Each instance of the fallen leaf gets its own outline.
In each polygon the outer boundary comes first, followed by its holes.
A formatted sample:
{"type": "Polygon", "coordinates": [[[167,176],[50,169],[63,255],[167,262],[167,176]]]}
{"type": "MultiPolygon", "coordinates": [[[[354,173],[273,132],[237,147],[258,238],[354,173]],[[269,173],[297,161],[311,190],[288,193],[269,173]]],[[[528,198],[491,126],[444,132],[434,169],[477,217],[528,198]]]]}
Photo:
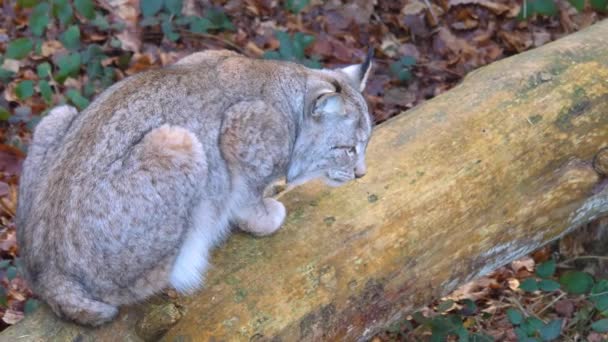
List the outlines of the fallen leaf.
{"type": "Polygon", "coordinates": [[[16,324],[18,322],[23,319],[24,315],[23,312],[14,310],[12,309],[7,309],[4,314],[2,318],[2,320],[6,323],[10,325],[16,324]]]}

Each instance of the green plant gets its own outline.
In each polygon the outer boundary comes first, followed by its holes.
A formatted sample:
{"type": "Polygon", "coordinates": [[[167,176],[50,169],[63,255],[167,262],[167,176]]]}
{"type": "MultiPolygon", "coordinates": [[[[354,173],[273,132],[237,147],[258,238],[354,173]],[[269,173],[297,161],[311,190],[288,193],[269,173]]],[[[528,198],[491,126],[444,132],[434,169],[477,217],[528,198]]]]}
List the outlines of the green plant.
{"type": "Polygon", "coordinates": [[[468,316],[475,315],[478,311],[477,305],[471,299],[466,299],[456,302],[452,300],[446,300],[439,303],[436,308],[437,314],[430,317],[425,316],[420,312],[416,312],[411,316],[411,320],[404,320],[396,322],[388,328],[388,332],[402,340],[409,340],[412,338],[406,334],[419,330],[431,333],[430,341],[445,341],[452,337],[457,337],[458,341],[475,342],[489,342],[493,341],[492,337],[480,332],[473,332],[468,329],[464,323],[468,316]]]}
{"type": "MultiPolygon", "coordinates": [[[[528,293],[540,291],[546,293],[558,291],[562,297],[568,295],[581,296],[587,301],[581,301],[582,305],[569,322],[569,326],[575,326],[577,331],[593,331],[601,333],[608,332],[608,318],[603,318],[608,316],[608,280],[602,279],[596,282],[589,273],[578,271],[566,271],[560,275],[558,281],[555,280],[556,264],[555,260],[550,260],[537,266],[535,276],[528,278],[521,282],[519,288],[528,293]]],[[[523,341],[552,341],[558,339],[562,332],[562,319],[555,319],[545,322],[528,312],[522,312],[511,307],[507,312],[507,317],[513,326],[519,339],[523,341]]]]}
{"type": "Polygon", "coordinates": [[[300,63],[312,68],[320,68],[322,67],[317,57],[307,58],[305,52],[306,48],[314,42],[314,37],[310,35],[307,35],[297,31],[295,34],[291,35],[283,31],[276,31],[275,36],[278,40],[280,45],[278,51],[269,51],[265,52],[263,58],[268,59],[285,60],[300,63]]]}
{"type": "Polygon", "coordinates": [[[416,59],[412,56],[403,56],[398,60],[390,64],[390,71],[400,82],[404,83],[410,81],[412,78],[412,69],[416,63],[416,59]]]}
{"type": "Polygon", "coordinates": [[[235,27],[225,13],[217,9],[208,9],[203,17],[197,16],[186,16],[182,15],[182,0],[152,0],[150,1],[141,1],[140,6],[141,12],[144,19],[139,23],[143,26],[151,26],[160,25],[163,33],[166,38],[171,41],[177,41],[180,37],[179,30],[187,30],[196,33],[206,33],[212,30],[224,31],[222,30],[234,31],[235,27]]]}
{"type": "MultiPolygon", "coordinates": [[[[17,38],[8,43],[5,58],[10,59],[24,59],[31,54],[39,56],[35,59],[35,65],[37,80],[24,80],[16,83],[15,92],[17,98],[24,101],[38,93],[47,104],[51,105],[54,100],[53,94],[62,95],[57,100],[62,102],[67,100],[81,109],[88,104],[88,98],[107,87],[114,82],[116,73],[113,66],[102,66],[101,61],[109,57],[103,53],[103,48],[95,44],[84,45],[82,41],[81,29],[88,27],[112,31],[120,29],[122,25],[110,25],[101,10],[97,8],[92,0],[73,0],[32,1],[18,0],[18,4],[24,8],[31,8],[28,20],[28,26],[31,36],[17,38]],[[58,39],[69,52],[54,59],[46,58],[41,58],[41,47],[44,41],[58,39]],[[87,71],[87,79],[82,88],[86,90],[83,96],[80,89],[65,89],[64,93],[60,94],[62,84],[70,77],[78,77],[83,68],[87,71]],[[47,30],[52,24],[56,30],[47,30]],[[105,22],[102,28],[98,27],[105,22]]],[[[0,77],[7,83],[17,75],[7,70],[0,69],[0,77]]]]}
{"type": "Polygon", "coordinates": [[[309,5],[310,1],[311,0],[286,0],[284,4],[284,7],[289,11],[295,14],[296,14],[302,11],[305,7],[309,5]]]}
{"type": "MultiPolygon", "coordinates": [[[[555,0],[523,0],[522,6],[518,15],[518,20],[525,20],[537,14],[541,15],[552,16],[556,14],[558,10],[555,0]]],[[[608,0],[589,0],[589,4],[595,11],[602,12],[608,11],[608,0]]],[[[584,10],[585,4],[585,0],[567,0],[579,12],[584,10]]]]}

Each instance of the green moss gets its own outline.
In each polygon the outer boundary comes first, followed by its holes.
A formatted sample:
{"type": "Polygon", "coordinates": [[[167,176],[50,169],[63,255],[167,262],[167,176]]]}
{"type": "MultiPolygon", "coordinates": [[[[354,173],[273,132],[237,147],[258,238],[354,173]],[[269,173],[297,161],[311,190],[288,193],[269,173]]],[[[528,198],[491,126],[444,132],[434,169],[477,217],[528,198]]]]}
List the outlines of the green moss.
{"type": "Polygon", "coordinates": [[[535,125],[541,121],[542,121],[542,116],[538,114],[537,115],[533,115],[528,117],[528,121],[533,125],[535,125]]]}
{"type": "Polygon", "coordinates": [[[586,93],[585,89],[581,87],[576,87],[572,95],[572,105],[561,110],[555,122],[556,125],[560,130],[565,131],[570,130],[573,126],[572,121],[577,117],[583,114],[588,110],[592,103],[586,93]]]}
{"type": "Polygon", "coordinates": [[[244,289],[240,288],[236,288],[235,291],[234,300],[236,303],[240,303],[241,302],[247,297],[247,293],[244,289]]]}
{"type": "Polygon", "coordinates": [[[327,216],[329,217],[325,217],[324,220],[323,220],[326,225],[327,226],[329,227],[330,226],[336,221],[335,217],[331,216],[327,216]]]}

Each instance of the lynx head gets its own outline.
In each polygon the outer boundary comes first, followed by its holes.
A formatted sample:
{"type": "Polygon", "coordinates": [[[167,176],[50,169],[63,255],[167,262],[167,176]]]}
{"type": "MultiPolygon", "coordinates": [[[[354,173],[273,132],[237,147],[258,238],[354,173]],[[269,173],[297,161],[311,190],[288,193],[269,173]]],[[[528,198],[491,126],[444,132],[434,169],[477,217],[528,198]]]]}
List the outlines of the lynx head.
{"type": "Polygon", "coordinates": [[[372,65],[371,48],[365,63],[348,66],[340,69],[315,71],[307,78],[307,92],[305,96],[304,115],[296,141],[287,176],[288,184],[297,185],[315,178],[322,178],[329,186],[338,186],[356,178],[364,176],[366,172],[365,153],[372,130],[372,120],[365,100],[361,93],[364,89],[372,65]]]}

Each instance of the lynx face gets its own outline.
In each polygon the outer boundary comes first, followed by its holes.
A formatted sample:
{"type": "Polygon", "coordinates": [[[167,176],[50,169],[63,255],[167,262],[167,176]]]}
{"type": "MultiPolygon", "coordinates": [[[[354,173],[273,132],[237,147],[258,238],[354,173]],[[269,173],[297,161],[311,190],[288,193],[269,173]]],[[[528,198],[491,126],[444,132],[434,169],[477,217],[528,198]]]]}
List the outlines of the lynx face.
{"type": "Polygon", "coordinates": [[[295,184],[300,184],[314,178],[322,178],[329,186],[338,186],[359,177],[363,177],[366,173],[365,154],[372,130],[372,120],[366,103],[361,93],[365,85],[365,81],[371,65],[365,66],[367,62],[363,64],[337,70],[324,70],[321,78],[309,80],[310,98],[304,117],[300,132],[297,139],[288,174],[288,183],[295,184]]]}

